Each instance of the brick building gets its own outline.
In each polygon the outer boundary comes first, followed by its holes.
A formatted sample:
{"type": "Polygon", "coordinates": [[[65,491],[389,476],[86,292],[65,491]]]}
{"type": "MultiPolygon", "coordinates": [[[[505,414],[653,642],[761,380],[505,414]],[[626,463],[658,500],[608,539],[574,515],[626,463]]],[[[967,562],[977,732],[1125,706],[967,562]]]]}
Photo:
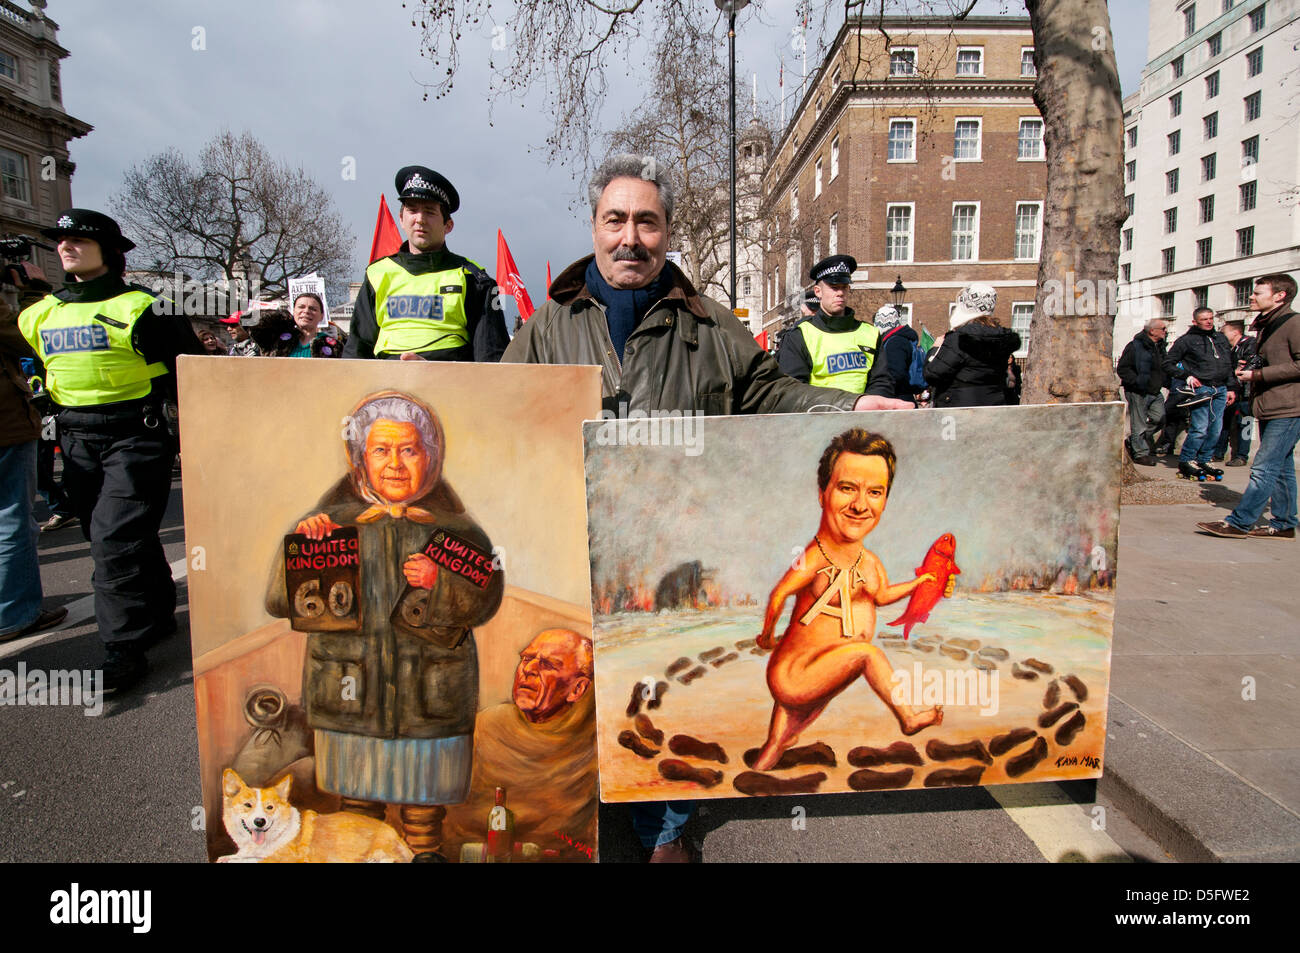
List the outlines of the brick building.
{"type": "MultiPolygon", "coordinates": [[[[72,205],[70,183],[75,168],[69,157],[68,141],[86,135],[93,127],[65,113],[61,102],[60,60],[70,54],[56,42],[58,25],[44,15],[45,2],[37,0],[30,11],[8,0],[0,0],[0,235],[28,234],[38,237],[37,229],[52,223],[58,211],[72,205]]],[[[36,248],[33,258],[51,280],[57,282],[63,273],[56,253],[36,248]]]]}
{"type": "Polygon", "coordinates": [[[1034,302],[1046,186],[1043,122],[1031,98],[1035,79],[1032,32],[1026,17],[910,18],[852,20],[841,29],[778,144],[764,176],[767,250],[763,277],[764,329],[778,333],[798,320],[798,297],[810,284],[807,272],[814,262],[831,253],[852,254],[859,262],[848,305],[868,321],[900,277],[906,289],[904,318],[936,335],[948,329],[949,309],[963,285],[983,281],[999,289],[997,317],[1027,338],[1034,302]],[[889,34],[888,48],[877,24],[889,34]]]}

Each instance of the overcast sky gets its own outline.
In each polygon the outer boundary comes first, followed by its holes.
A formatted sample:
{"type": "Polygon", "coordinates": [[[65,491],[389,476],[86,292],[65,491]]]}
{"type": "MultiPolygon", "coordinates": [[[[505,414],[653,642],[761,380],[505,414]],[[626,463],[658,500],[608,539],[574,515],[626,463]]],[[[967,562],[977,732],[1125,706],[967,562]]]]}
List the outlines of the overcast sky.
{"type": "MultiPolygon", "coordinates": [[[[495,273],[495,231],[502,228],[535,304],[543,300],[547,259],[556,272],[591,250],[589,221],[571,207],[580,189],[568,170],[550,166],[530,148],[542,145],[549,128],[540,92],[521,102],[498,101],[490,114],[486,96],[492,24],[484,24],[480,37],[463,37],[462,68],[449,98],[424,101],[421,82],[433,79],[432,65],[419,55],[419,34],[399,0],[360,2],[289,0],[48,0],[47,15],[60,25],[59,42],[70,51],[62,70],[64,106],[95,129],[69,146],[77,168],[71,187],[77,206],[106,209],[127,168],[171,146],[192,157],[218,130],[251,131],[277,156],[301,165],[330,191],[356,238],[356,277],[363,272],[381,191],[397,214],[393,176],[404,164],[425,164],[448,176],[462,196],[449,245],[495,273]],[[347,159],[355,159],[356,180],[342,178],[347,159]]],[[[801,65],[793,52],[791,30],[797,22],[795,0],[770,0],[741,14],[737,44],[743,121],[756,72],[760,99],[777,101],[779,62],[785,58],[786,94],[792,104],[801,65]]],[[[1136,88],[1145,59],[1147,0],[1110,5],[1124,94],[1136,88]]],[[[635,76],[614,77],[601,122],[606,128],[639,102],[635,76]]],[[[1021,5],[988,0],[976,12],[1024,14],[1021,5]]],[[[809,67],[815,66],[816,35],[809,37],[809,67]]]]}

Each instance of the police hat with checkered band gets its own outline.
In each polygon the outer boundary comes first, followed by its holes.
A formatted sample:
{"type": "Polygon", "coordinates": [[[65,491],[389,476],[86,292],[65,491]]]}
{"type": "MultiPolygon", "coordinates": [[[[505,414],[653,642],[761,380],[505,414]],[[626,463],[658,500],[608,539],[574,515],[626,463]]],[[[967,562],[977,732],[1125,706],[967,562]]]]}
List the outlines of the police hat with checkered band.
{"type": "Polygon", "coordinates": [[[117,222],[108,216],[96,211],[76,208],[69,208],[61,212],[53,227],[40,229],[43,236],[56,240],[68,237],[76,237],[92,239],[100,244],[101,248],[115,248],[123,253],[136,247],[134,243],[123,236],[117,222]]]}
{"type": "Polygon", "coordinates": [[[810,271],[810,276],[813,281],[823,281],[829,284],[850,284],[852,273],[857,269],[857,261],[849,255],[832,255],[818,262],[810,271]]]}
{"type": "Polygon", "coordinates": [[[437,201],[443,205],[448,216],[459,209],[459,196],[453,185],[444,176],[426,167],[414,165],[401,168],[394,178],[400,201],[415,200],[437,201]]]}

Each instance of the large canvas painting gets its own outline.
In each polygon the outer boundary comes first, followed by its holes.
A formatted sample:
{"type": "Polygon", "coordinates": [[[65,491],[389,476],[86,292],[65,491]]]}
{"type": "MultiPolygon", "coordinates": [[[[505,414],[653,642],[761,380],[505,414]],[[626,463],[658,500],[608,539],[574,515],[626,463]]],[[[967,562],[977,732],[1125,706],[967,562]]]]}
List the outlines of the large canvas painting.
{"type": "Polygon", "coordinates": [[[591,422],[585,428],[602,800],[627,801],[863,791],[1098,777],[1102,773],[1116,568],[1122,404],[1095,404],[864,413],[591,422]]]}
{"type": "Polygon", "coordinates": [[[180,419],[196,697],[207,841],[211,858],[223,862],[366,861],[537,862],[593,860],[596,842],[595,722],[581,422],[600,413],[598,368],[188,357],[180,365],[180,419]]]}

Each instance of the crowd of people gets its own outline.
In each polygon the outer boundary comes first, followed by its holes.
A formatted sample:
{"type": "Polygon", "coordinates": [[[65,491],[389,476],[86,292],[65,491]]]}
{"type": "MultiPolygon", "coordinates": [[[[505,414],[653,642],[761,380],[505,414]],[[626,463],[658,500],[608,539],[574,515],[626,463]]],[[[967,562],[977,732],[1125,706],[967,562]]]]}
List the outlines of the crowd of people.
{"type": "MultiPolygon", "coordinates": [[[[134,247],[111,218],[94,211],[68,208],[44,234],[55,241],[67,279],[61,290],[35,293],[30,274],[14,278],[29,293],[23,313],[0,320],[5,373],[0,414],[0,641],[51,628],[67,613],[42,606],[32,510],[42,420],[17,361],[32,359],[51,403],[72,510],[90,544],[98,631],[106,650],[102,680],[106,692],[125,692],[147,673],[146,649],[175,630],[175,587],[157,535],[170,490],[176,443],[164,422],[163,404],[174,397],[175,359],[184,353],[597,365],[601,368],[602,402],[615,415],[672,411],[711,414],[800,413],[816,409],[875,410],[996,405],[1019,402],[1018,335],[996,320],[996,290],[977,283],[961,290],[946,333],[926,352],[892,305],[876,310],[873,322],[859,322],[845,303],[856,261],[843,254],[816,263],[807,318],[783,337],[775,357],[763,350],[728,307],[701,294],[667,257],[674,199],[664,164],[639,155],[618,155],[600,165],[589,185],[593,251],[558,274],[543,305],[510,339],[494,282],[480,266],[445,245],[461,200],[449,180],[425,166],[406,166],[395,176],[406,243],[367,267],[347,340],[335,329],[322,329],[323,305],[316,295],[299,294],[288,310],[227,318],[228,348],[209,330],[201,341],[187,320],[155,305],[154,295],[124,283],[125,255],[134,247]]],[[[1249,451],[1250,415],[1258,420],[1261,436],[1246,495],[1224,522],[1200,525],[1216,535],[1294,538],[1296,519],[1294,449],[1300,434],[1300,324],[1287,324],[1297,285],[1288,275],[1269,275],[1255,285],[1257,357],[1248,355],[1245,335],[1214,331],[1212,313],[1197,311],[1194,329],[1165,351],[1163,322],[1151,322],[1126,349],[1119,368],[1134,425],[1128,448],[1137,463],[1151,463],[1155,431],[1169,432],[1175,395],[1191,408],[1180,463],[1205,473],[1218,445],[1224,407],[1239,408],[1227,438],[1242,461],[1249,451]],[[1254,528],[1271,499],[1270,525],[1254,528]]],[[[637,805],[634,824],[653,861],[686,861],[692,852],[681,836],[690,804],[637,805]]]]}

